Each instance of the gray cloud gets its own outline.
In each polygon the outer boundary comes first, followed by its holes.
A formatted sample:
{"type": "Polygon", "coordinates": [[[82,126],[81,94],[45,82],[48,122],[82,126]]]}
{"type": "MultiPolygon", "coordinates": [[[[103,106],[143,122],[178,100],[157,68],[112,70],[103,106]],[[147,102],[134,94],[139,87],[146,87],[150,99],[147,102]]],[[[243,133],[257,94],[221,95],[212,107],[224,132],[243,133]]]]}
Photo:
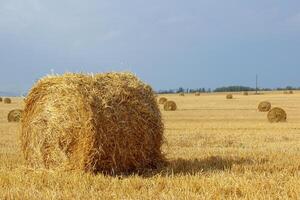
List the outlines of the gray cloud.
{"type": "Polygon", "coordinates": [[[249,85],[253,84],[253,76],[258,73],[265,77],[264,86],[277,86],[281,84],[292,84],[299,85],[298,80],[289,78],[299,71],[300,62],[297,53],[300,49],[299,24],[300,2],[295,0],[280,1],[276,0],[262,0],[244,1],[230,0],[222,2],[218,0],[191,0],[187,2],[178,0],[150,1],[131,0],[127,1],[115,0],[90,0],[86,1],[72,0],[59,1],[25,0],[0,1],[0,65],[1,69],[0,90],[27,90],[35,79],[49,72],[53,68],[57,72],[61,73],[65,71],[90,71],[94,72],[116,70],[132,70],[156,88],[165,88],[182,86],[187,87],[213,87],[229,84],[242,84],[249,85]],[[282,72],[275,70],[271,77],[268,70],[284,66],[287,72],[285,80],[277,81],[282,72]],[[13,81],[10,77],[16,77],[18,81],[13,81]]]}

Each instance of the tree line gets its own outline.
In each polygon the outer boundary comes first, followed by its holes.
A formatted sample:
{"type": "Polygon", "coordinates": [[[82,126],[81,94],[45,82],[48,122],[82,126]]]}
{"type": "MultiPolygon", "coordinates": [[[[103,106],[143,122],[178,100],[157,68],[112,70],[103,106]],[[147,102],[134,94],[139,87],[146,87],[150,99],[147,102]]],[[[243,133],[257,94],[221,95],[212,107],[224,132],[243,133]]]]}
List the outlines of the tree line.
{"type": "MultiPolygon", "coordinates": [[[[219,87],[213,90],[210,88],[197,88],[195,89],[179,87],[178,89],[176,89],[160,90],[156,93],[163,94],[161,93],[166,94],[171,93],[169,94],[176,93],[194,93],[198,92],[202,93],[221,92],[233,92],[252,91],[256,91],[256,88],[244,86],[228,86],[226,87],[219,87]]],[[[277,91],[292,90],[300,90],[300,87],[296,87],[288,86],[287,87],[271,88],[258,88],[257,91],[274,91],[279,90],[277,91]]]]}

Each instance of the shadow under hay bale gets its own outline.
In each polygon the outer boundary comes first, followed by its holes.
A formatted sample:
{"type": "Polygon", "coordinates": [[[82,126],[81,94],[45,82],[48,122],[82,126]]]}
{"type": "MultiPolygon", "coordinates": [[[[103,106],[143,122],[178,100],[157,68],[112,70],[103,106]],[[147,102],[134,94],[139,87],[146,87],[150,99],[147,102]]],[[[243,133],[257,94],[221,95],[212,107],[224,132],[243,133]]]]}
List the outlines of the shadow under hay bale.
{"type": "Polygon", "coordinates": [[[259,102],[258,109],[260,112],[268,112],[271,108],[271,103],[267,101],[264,101],[260,103],[259,102]]]}
{"type": "Polygon", "coordinates": [[[226,99],[233,99],[233,95],[231,94],[227,94],[226,97],[226,99]]]}
{"type": "Polygon", "coordinates": [[[23,110],[19,109],[16,109],[12,110],[9,112],[7,118],[9,123],[10,122],[20,122],[22,115],[23,110]]]}
{"type": "Polygon", "coordinates": [[[180,159],[172,160],[167,162],[158,170],[151,174],[149,174],[150,177],[156,174],[165,175],[163,176],[178,175],[194,175],[198,173],[203,173],[215,171],[220,171],[231,170],[233,166],[251,165],[254,164],[254,161],[250,159],[245,158],[231,157],[224,158],[219,156],[213,156],[203,159],[189,159],[189,160],[178,158],[180,159]]]}
{"type": "Polygon", "coordinates": [[[287,114],[286,113],[282,108],[276,107],[274,108],[272,108],[269,112],[267,116],[268,120],[270,121],[268,122],[275,123],[282,122],[286,122],[287,118],[287,114]]]}
{"type": "Polygon", "coordinates": [[[167,111],[173,111],[177,110],[177,106],[175,102],[173,101],[169,101],[165,102],[164,106],[164,110],[167,111]]]}
{"type": "Polygon", "coordinates": [[[36,168],[41,168],[69,170],[80,170],[88,172],[101,172],[107,174],[118,174],[136,172],[140,172],[146,169],[156,168],[164,159],[161,149],[163,142],[163,125],[160,111],[156,102],[152,89],[148,87],[131,73],[109,73],[96,75],[72,74],[65,74],[61,76],[51,76],[41,79],[31,90],[26,99],[26,103],[22,118],[21,146],[26,161],[29,166],[36,168]]]}
{"type": "Polygon", "coordinates": [[[162,96],[159,100],[159,104],[164,104],[167,100],[167,98],[163,97],[162,96]]]}
{"type": "Polygon", "coordinates": [[[13,101],[9,98],[4,98],[3,102],[6,104],[11,104],[12,102],[13,101]]]}

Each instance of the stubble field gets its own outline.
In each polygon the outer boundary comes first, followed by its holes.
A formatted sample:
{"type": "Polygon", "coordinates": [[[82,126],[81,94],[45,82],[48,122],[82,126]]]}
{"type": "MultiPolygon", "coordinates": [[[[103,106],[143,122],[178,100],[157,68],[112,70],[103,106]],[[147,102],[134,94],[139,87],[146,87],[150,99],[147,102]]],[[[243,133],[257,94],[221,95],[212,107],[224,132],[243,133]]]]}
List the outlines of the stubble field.
{"type": "Polygon", "coordinates": [[[178,110],[174,112],[162,112],[165,128],[166,143],[163,149],[169,161],[169,165],[143,175],[134,175],[113,177],[100,174],[96,175],[73,171],[69,172],[58,172],[43,170],[34,170],[26,167],[18,145],[19,123],[7,123],[7,113],[14,108],[23,108],[23,103],[21,99],[13,98],[13,103],[9,105],[0,103],[0,199],[226,199],[300,199],[300,94],[265,93],[264,95],[254,95],[244,96],[240,94],[234,94],[234,100],[225,100],[225,94],[201,94],[201,96],[188,95],[184,96],[172,95],[161,95],[177,102],[178,110]],[[266,113],[261,113],[257,111],[258,102],[268,100],[275,106],[283,107],[288,115],[288,121],[284,123],[272,124],[267,121],[266,113]]]}

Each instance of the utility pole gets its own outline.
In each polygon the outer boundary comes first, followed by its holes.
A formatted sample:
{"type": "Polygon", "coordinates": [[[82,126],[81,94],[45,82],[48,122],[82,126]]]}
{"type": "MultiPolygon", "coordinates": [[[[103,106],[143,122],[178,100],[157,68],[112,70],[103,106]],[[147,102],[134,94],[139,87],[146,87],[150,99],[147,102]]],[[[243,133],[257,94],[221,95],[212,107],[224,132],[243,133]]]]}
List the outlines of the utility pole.
{"type": "Polygon", "coordinates": [[[258,94],[258,75],[256,73],[256,94],[258,94]]]}

